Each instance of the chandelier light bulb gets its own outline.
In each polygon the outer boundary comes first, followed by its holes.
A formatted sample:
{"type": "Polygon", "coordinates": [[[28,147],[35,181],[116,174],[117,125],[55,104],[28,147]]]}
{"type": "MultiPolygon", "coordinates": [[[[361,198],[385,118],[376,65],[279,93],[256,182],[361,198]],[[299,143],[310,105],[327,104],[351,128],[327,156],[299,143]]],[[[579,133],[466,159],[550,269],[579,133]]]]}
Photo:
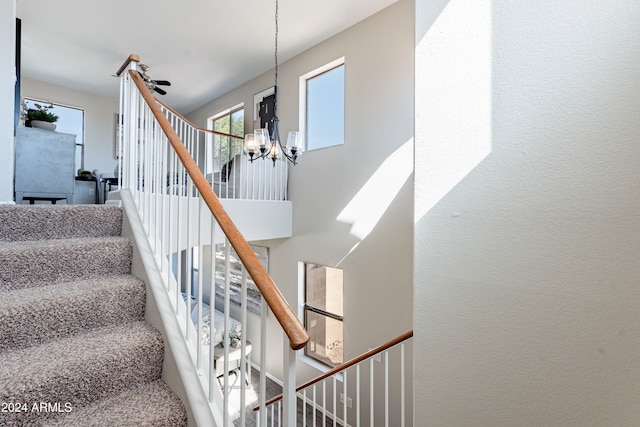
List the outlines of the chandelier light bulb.
{"type": "Polygon", "coordinates": [[[246,136],[245,134],[244,147],[245,153],[250,154],[248,155],[253,155],[257,152],[259,148],[257,144],[255,139],[254,134],[247,134],[246,136]]]}

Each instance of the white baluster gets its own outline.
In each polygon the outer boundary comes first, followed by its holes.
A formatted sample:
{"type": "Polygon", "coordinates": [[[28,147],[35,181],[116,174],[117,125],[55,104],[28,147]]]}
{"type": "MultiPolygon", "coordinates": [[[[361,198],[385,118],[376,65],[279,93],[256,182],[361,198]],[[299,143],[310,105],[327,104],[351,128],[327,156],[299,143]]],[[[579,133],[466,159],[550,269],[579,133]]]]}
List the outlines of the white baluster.
{"type": "Polygon", "coordinates": [[[323,408],[323,416],[322,421],[323,419],[322,426],[325,427],[326,425],[327,408],[326,393],[326,381],[322,381],[323,389],[322,391],[323,397],[322,396],[323,402],[322,406],[323,408]]]}
{"type": "Polygon", "coordinates": [[[389,352],[385,350],[384,355],[384,370],[385,398],[385,427],[389,427],[389,352]]]}
{"type": "MultiPolygon", "coordinates": [[[[166,221],[170,214],[171,213],[166,212],[168,200],[165,195],[164,188],[164,178],[166,175],[168,166],[167,161],[167,148],[166,144],[161,144],[160,156],[161,160],[160,163],[161,167],[160,174],[160,193],[159,197],[161,201],[161,210],[158,223],[160,228],[160,248],[158,254],[160,262],[160,271],[163,272],[168,269],[167,256],[168,251],[167,250],[167,232],[170,228],[170,221],[166,221]]],[[[165,283],[166,289],[168,290],[169,283],[168,274],[165,283]]]]}
{"type": "MultiPolygon", "coordinates": [[[[202,222],[201,213],[204,207],[204,203],[203,199],[199,199],[197,212],[198,218],[197,222],[198,226],[197,232],[198,264],[197,291],[197,321],[196,325],[197,329],[197,368],[199,372],[203,372],[202,347],[202,329],[203,293],[203,248],[200,229],[202,231],[202,222]]],[[[193,276],[193,266],[191,266],[190,276],[193,276]]]]}
{"type": "MultiPolygon", "coordinates": [[[[241,390],[240,399],[240,425],[244,426],[246,421],[245,418],[246,417],[245,413],[247,374],[247,363],[251,363],[247,359],[247,340],[246,336],[247,334],[246,325],[248,324],[247,319],[247,271],[243,266],[242,270],[241,301],[241,320],[240,324],[242,325],[241,336],[241,348],[240,371],[241,390]]],[[[251,377],[247,379],[251,382],[251,377]]]]}
{"type": "Polygon", "coordinates": [[[347,411],[348,405],[347,382],[347,375],[348,373],[346,369],[344,372],[343,370],[343,406],[343,425],[347,425],[348,418],[347,420],[348,413],[347,411]]]}
{"type": "Polygon", "coordinates": [[[360,364],[356,365],[356,427],[360,427],[360,413],[361,409],[360,400],[360,364]]]}
{"type": "Polygon", "coordinates": [[[291,349],[289,340],[283,330],[283,337],[284,349],[283,354],[284,358],[283,370],[284,374],[283,383],[283,400],[284,424],[288,427],[295,426],[296,416],[296,355],[295,351],[291,349]]]}
{"type": "Polygon", "coordinates": [[[224,426],[227,426],[229,421],[229,409],[230,401],[229,397],[230,393],[229,380],[229,347],[230,343],[228,335],[230,322],[229,318],[230,306],[230,254],[231,246],[229,241],[225,237],[225,274],[224,297],[224,315],[222,343],[224,347],[224,356],[223,369],[224,373],[223,380],[224,388],[223,392],[224,398],[224,409],[223,414],[224,426]]]}
{"type": "Polygon", "coordinates": [[[374,417],[374,393],[375,395],[374,388],[374,359],[370,358],[370,394],[370,426],[373,427],[375,418],[374,417]]]}
{"type": "MultiPolygon", "coordinates": [[[[266,355],[267,345],[267,319],[268,307],[266,301],[261,296],[261,332],[260,355],[260,408],[266,408],[266,361],[267,353],[266,355]]],[[[265,415],[261,421],[260,427],[266,427],[266,409],[265,411],[265,415]]]]}
{"type": "Polygon", "coordinates": [[[336,397],[337,391],[337,380],[336,375],[332,375],[332,382],[333,388],[332,392],[333,396],[332,408],[333,412],[333,426],[336,427],[337,423],[337,395],[336,397]]]}
{"type": "Polygon", "coordinates": [[[317,398],[316,394],[317,390],[316,385],[315,383],[313,386],[313,409],[312,411],[313,427],[316,427],[317,423],[317,398]]]}
{"type": "Polygon", "coordinates": [[[303,396],[302,401],[302,409],[303,427],[306,427],[306,398],[307,398],[306,394],[306,390],[305,388],[302,392],[303,396]]]}
{"type": "Polygon", "coordinates": [[[406,410],[405,401],[405,344],[401,342],[400,348],[401,356],[400,354],[401,370],[401,378],[400,382],[401,392],[401,427],[404,427],[406,423],[406,419],[405,414],[406,410]]]}
{"type": "Polygon", "coordinates": [[[215,338],[213,334],[215,333],[214,326],[214,313],[213,311],[215,307],[214,300],[215,302],[215,273],[216,269],[215,226],[215,222],[212,220],[211,227],[211,236],[210,263],[211,267],[209,288],[210,302],[211,309],[209,331],[210,335],[209,346],[209,359],[208,363],[209,379],[209,402],[213,402],[214,390],[215,381],[216,381],[214,368],[214,348],[215,338]]]}

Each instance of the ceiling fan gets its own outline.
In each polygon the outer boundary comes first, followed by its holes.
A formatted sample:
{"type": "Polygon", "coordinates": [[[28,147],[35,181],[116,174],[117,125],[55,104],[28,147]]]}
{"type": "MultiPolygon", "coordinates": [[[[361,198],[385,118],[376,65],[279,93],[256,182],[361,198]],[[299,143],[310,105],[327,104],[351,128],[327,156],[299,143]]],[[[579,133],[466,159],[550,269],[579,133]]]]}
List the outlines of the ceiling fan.
{"type": "Polygon", "coordinates": [[[162,89],[156,86],[169,86],[172,84],[166,80],[154,80],[149,77],[147,72],[151,68],[145,64],[139,64],[140,71],[138,72],[143,79],[146,85],[149,90],[154,91],[161,95],[165,95],[167,92],[162,89]]]}

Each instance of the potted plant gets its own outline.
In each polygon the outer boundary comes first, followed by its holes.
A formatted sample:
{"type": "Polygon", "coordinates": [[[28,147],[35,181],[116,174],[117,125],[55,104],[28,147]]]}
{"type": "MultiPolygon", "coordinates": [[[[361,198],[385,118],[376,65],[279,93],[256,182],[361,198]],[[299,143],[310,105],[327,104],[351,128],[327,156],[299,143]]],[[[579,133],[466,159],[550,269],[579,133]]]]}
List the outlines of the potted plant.
{"type": "Polygon", "coordinates": [[[53,105],[45,106],[36,103],[33,105],[37,108],[27,110],[27,119],[25,123],[26,127],[33,127],[50,130],[55,130],[56,126],[54,123],[60,118],[55,114],[47,110],[54,108],[53,105]]]}
{"type": "MultiPolygon", "coordinates": [[[[231,347],[236,348],[240,346],[241,340],[241,333],[233,330],[228,333],[229,343],[231,347]]],[[[224,346],[225,344],[225,335],[226,334],[222,333],[222,340],[221,345],[224,346]]]]}

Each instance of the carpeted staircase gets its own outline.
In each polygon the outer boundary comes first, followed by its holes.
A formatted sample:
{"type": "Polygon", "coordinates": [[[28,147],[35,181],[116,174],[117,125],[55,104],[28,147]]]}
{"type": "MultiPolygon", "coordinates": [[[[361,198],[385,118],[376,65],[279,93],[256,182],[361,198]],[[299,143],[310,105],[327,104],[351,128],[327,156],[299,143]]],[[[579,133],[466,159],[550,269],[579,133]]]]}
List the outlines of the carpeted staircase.
{"type": "Polygon", "coordinates": [[[183,404],[161,379],[163,356],[163,340],[161,334],[144,321],[145,301],[145,284],[130,274],[132,244],[121,236],[122,209],[108,205],[19,205],[0,207],[0,426],[186,426],[186,414],[183,404]]]}

